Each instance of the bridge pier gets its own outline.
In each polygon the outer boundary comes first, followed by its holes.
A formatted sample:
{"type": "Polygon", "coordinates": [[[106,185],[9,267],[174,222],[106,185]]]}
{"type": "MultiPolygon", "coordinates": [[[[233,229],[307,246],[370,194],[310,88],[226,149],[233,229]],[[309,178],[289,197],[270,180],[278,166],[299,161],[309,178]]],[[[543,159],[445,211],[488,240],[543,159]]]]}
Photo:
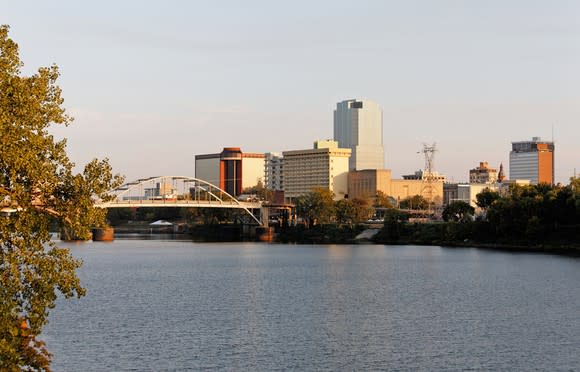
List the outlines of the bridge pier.
{"type": "Polygon", "coordinates": [[[92,230],[93,239],[91,240],[96,241],[113,241],[114,239],[114,228],[110,227],[106,227],[108,228],[96,228],[92,230]]]}
{"type": "Polygon", "coordinates": [[[269,225],[269,207],[267,206],[262,205],[260,208],[260,216],[261,226],[264,227],[268,227],[269,225]]]}

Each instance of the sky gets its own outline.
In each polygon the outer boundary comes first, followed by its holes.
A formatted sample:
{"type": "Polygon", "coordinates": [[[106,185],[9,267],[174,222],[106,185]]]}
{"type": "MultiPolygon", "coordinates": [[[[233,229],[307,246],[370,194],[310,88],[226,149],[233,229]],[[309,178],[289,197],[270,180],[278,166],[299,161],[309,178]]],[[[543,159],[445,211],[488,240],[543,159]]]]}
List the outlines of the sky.
{"type": "Polygon", "coordinates": [[[51,129],[57,138],[67,138],[69,156],[80,168],[92,159],[108,157],[115,172],[126,176],[127,181],[151,176],[172,175],[194,176],[194,155],[220,152],[223,147],[241,147],[243,152],[274,152],[311,148],[314,141],[333,137],[333,112],[337,102],[352,98],[376,101],[383,109],[385,165],[396,178],[424,167],[423,144],[437,143],[434,168],[455,182],[468,181],[469,170],[486,161],[509,172],[510,142],[529,140],[533,137],[556,141],[556,181],[564,183],[580,169],[580,1],[493,0],[423,0],[215,1],[26,1],[0,0],[0,24],[10,25],[10,37],[19,44],[24,74],[30,75],[42,66],[59,65],[65,108],[75,119],[71,126],[51,129]]]}

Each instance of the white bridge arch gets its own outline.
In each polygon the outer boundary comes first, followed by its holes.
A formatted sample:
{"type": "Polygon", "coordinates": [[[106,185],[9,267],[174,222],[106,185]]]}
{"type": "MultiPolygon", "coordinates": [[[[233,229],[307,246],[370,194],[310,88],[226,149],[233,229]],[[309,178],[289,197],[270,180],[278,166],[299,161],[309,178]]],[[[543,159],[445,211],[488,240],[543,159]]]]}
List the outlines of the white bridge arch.
{"type": "Polygon", "coordinates": [[[258,210],[258,216],[262,207],[261,202],[250,202],[240,201],[220,188],[204,180],[185,176],[156,176],[127,183],[110,192],[115,196],[113,200],[107,202],[97,201],[94,207],[106,208],[165,207],[200,208],[219,208],[240,209],[244,211],[257,223],[261,225],[262,221],[252,212],[258,210]]]}

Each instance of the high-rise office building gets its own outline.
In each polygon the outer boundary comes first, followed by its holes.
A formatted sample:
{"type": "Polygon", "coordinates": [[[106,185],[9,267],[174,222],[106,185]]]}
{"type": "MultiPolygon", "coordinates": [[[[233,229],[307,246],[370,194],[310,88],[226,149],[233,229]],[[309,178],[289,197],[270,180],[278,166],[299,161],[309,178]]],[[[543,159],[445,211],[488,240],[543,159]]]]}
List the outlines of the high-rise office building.
{"type": "Polygon", "coordinates": [[[337,141],[340,148],[350,148],[352,152],[349,162],[349,170],[378,169],[384,168],[383,130],[382,125],[382,111],[378,104],[374,102],[366,100],[356,100],[352,99],[339,102],[334,113],[334,140],[337,141]]]}
{"type": "Polygon", "coordinates": [[[291,199],[312,191],[313,188],[320,187],[327,188],[333,192],[336,200],[342,199],[347,195],[348,179],[348,160],[352,151],[348,148],[339,148],[336,141],[315,141],[313,149],[297,150],[287,151],[283,152],[284,165],[284,186],[285,197],[291,199]]]}
{"type": "Polygon", "coordinates": [[[264,179],[264,163],[265,155],[261,153],[243,153],[239,147],[225,147],[221,153],[196,155],[195,158],[195,177],[201,179],[219,187],[231,195],[236,196],[240,195],[244,189],[255,186],[264,179]]]}
{"type": "Polygon", "coordinates": [[[512,150],[510,153],[510,180],[530,180],[532,184],[537,184],[541,183],[554,184],[554,142],[542,141],[540,137],[533,137],[531,141],[512,142],[512,150]]]}

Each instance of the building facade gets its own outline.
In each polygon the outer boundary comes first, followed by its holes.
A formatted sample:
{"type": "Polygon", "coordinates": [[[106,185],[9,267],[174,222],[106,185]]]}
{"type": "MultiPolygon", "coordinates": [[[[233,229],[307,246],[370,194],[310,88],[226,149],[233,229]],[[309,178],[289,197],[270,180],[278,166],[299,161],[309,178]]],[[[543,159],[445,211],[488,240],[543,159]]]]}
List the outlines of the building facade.
{"type": "Polygon", "coordinates": [[[265,187],[273,191],[280,191],[284,190],[283,158],[283,156],[279,153],[266,153],[264,165],[265,169],[264,171],[265,175],[265,187]]]}
{"type": "Polygon", "coordinates": [[[334,140],[337,141],[340,148],[351,148],[351,156],[349,162],[349,170],[378,169],[384,168],[383,130],[382,121],[382,111],[378,104],[374,102],[366,100],[356,100],[352,99],[339,102],[334,113],[334,140]]]}
{"type": "MultiPolygon", "coordinates": [[[[387,169],[368,169],[370,170],[350,171],[348,177],[348,197],[351,199],[373,197],[380,191],[386,195],[391,197],[398,201],[417,195],[427,197],[425,183],[421,180],[392,179],[391,170],[387,169]]],[[[441,204],[443,200],[443,181],[436,181],[432,184],[433,198],[435,204],[441,204]]]]}
{"type": "Polygon", "coordinates": [[[342,199],[347,195],[349,158],[351,154],[351,150],[347,148],[339,148],[337,141],[316,141],[313,149],[287,151],[283,152],[283,169],[284,185],[283,183],[285,197],[289,200],[309,192],[316,187],[320,187],[327,188],[333,192],[336,200],[342,199]]]}
{"type": "Polygon", "coordinates": [[[239,147],[226,147],[221,153],[197,155],[195,157],[195,177],[201,179],[221,188],[232,196],[237,196],[241,194],[243,189],[255,186],[264,181],[264,163],[265,155],[260,153],[243,153],[239,147]]]}
{"type": "Polygon", "coordinates": [[[470,170],[469,173],[469,183],[486,184],[490,184],[498,182],[498,173],[497,169],[490,168],[488,162],[484,161],[485,162],[480,162],[479,166],[470,170]]]}
{"type": "Polygon", "coordinates": [[[478,211],[480,209],[477,205],[477,195],[485,190],[496,191],[498,190],[498,183],[480,183],[458,184],[446,184],[444,192],[444,204],[448,205],[453,202],[460,201],[467,203],[478,211]]]}
{"type": "Polygon", "coordinates": [[[545,183],[550,184],[554,184],[554,142],[542,141],[540,137],[533,137],[531,141],[512,142],[512,149],[510,153],[510,161],[509,172],[511,180],[529,180],[533,184],[545,183]]]}
{"type": "MultiPolygon", "coordinates": [[[[412,174],[404,175],[402,176],[403,180],[425,180],[427,175],[423,170],[419,170],[412,174]]],[[[446,176],[436,171],[431,171],[432,178],[435,182],[436,181],[446,182],[446,176]]]]}

